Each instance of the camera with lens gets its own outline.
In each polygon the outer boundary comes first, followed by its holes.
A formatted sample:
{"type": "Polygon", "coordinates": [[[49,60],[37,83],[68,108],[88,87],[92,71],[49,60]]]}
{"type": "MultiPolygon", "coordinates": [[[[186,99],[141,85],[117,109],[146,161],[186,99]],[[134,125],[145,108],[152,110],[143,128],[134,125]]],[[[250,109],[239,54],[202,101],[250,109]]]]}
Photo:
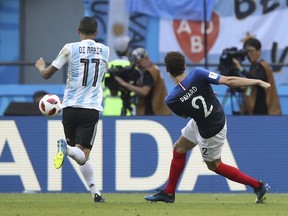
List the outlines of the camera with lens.
{"type": "Polygon", "coordinates": [[[114,67],[108,69],[105,78],[104,83],[107,88],[109,88],[110,92],[112,96],[117,96],[119,91],[121,92],[120,96],[122,100],[122,105],[121,115],[123,116],[127,115],[128,110],[131,114],[133,109],[131,105],[136,103],[136,95],[134,94],[129,90],[123,87],[119,84],[115,78],[117,76],[121,78],[125,81],[131,84],[136,85],[137,81],[140,77],[140,73],[138,69],[137,69],[135,65],[131,65],[133,66],[128,66],[124,67],[120,66],[112,66],[114,67]]]}
{"type": "MultiPolygon", "coordinates": [[[[243,62],[248,53],[247,50],[243,49],[238,50],[236,47],[230,47],[232,48],[227,48],[223,50],[221,55],[220,56],[220,63],[218,69],[221,75],[228,76],[234,76],[241,77],[240,72],[233,61],[233,58],[238,60],[239,62],[243,62]]],[[[242,91],[244,91],[240,88],[228,88],[222,102],[222,106],[226,106],[225,105],[228,95],[230,95],[230,101],[232,112],[233,115],[237,115],[241,113],[240,112],[234,110],[234,102],[237,102],[237,107],[241,107],[242,95],[242,91]]]]}
{"type": "Polygon", "coordinates": [[[107,76],[105,76],[105,78],[104,82],[105,86],[111,90],[117,91],[121,91],[126,90],[115,80],[115,76],[117,76],[121,78],[125,81],[132,84],[136,84],[137,81],[140,75],[140,74],[135,65],[131,65],[133,66],[128,66],[124,67],[120,66],[113,66],[113,67],[108,69],[107,72],[107,76]]]}
{"type": "Polygon", "coordinates": [[[221,55],[220,58],[220,62],[218,70],[219,70],[222,75],[227,76],[240,76],[239,73],[239,72],[235,66],[234,61],[233,63],[233,58],[237,59],[240,62],[244,61],[247,54],[247,50],[243,49],[238,50],[236,47],[230,47],[232,48],[227,48],[223,50],[221,55]]]}

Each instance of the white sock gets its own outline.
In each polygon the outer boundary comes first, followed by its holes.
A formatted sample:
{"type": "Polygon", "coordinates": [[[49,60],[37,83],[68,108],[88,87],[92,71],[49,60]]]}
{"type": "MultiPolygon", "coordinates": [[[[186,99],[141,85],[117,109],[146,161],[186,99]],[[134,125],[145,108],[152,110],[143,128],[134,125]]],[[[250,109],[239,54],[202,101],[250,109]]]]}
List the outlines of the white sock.
{"type": "Polygon", "coordinates": [[[91,192],[93,198],[95,193],[96,193],[101,196],[101,192],[97,189],[96,185],[96,181],[95,181],[93,168],[91,164],[90,160],[87,160],[85,164],[84,165],[80,165],[80,170],[91,192]]]}
{"type": "Polygon", "coordinates": [[[79,164],[83,164],[85,161],[85,155],[83,151],[81,149],[77,147],[72,147],[68,145],[67,146],[67,150],[66,154],[74,160],[79,164]]]}

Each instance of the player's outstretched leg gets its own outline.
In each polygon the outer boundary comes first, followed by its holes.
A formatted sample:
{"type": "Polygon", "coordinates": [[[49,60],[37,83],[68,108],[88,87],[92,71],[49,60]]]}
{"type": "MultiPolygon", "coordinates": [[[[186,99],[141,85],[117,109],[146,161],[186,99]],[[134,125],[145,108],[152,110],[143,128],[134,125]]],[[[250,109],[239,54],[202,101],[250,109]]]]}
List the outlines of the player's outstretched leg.
{"type": "Polygon", "coordinates": [[[254,189],[254,193],[255,193],[257,197],[255,201],[256,204],[263,203],[264,199],[265,199],[265,195],[269,190],[271,187],[266,183],[259,181],[260,185],[260,187],[256,189],[254,189]]]}
{"type": "Polygon", "coordinates": [[[164,191],[160,189],[156,189],[157,193],[153,195],[145,196],[144,199],[151,202],[159,202],[157,201],[169,203],[174,203],[175,199],[175,194],[170,195],[168,194],[164,191]]]}
{"type": "Polygon", "coordinates": [[[67,144],[65,140],[63,139],[61,139],[57,141],[57,153],[55,157],[54,158],[54,167],[57,169],[61,168],[63,164],[65,156],[66,156],[67,146],[67,144]]]}

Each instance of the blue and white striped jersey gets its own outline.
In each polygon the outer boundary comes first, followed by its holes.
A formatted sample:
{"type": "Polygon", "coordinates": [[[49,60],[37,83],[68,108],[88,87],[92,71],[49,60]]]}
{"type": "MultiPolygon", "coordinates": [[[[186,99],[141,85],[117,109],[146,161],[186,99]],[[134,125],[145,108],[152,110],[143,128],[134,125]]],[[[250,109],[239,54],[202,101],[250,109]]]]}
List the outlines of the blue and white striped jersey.
{"type": "Polygon", "coordinates": [[[191,71],[185,79],[176,86],[173,89],[166,97],[165,101],[168,106],[176,115],[185,117],[189,117],[193,118],[196,122],[199,130],[200,135],[204,138],[209,138],[215,135],[223,129],[225,122],[225,115],[221,105],[217,99],[210,84],[218,84],[220,79],[221,75],[214,73],[202,68],[198,67],[191,71]]]}
{"type": "Polygon", "coordinates": [[[108,62],[109,58],[109,47],[90,39],[86,39],[79,42],[71,43],[66,44],[59,53],[56,59],[51,64],[58,69],[62,68],[68,62],[68,68],[67,81],[62,104],[62,107],[75,107],[91,109],[95,109],[99,111],[103,111],[102,102],[103,92],[102,87],[102,83],[103,77],[107,69],[108,62]]]}

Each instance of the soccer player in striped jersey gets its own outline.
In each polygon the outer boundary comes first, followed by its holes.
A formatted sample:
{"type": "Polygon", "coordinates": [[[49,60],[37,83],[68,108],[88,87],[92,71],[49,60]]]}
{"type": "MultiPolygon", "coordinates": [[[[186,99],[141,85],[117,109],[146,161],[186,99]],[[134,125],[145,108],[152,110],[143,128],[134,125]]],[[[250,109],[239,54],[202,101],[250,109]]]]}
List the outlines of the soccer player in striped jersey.
{"type": "Polygon", "coordinates": [[[92,148],[96,134],[99,117],[99,112],[103,111],[102,104],[103,91],[102,88],[102,81],[107,68],[109,56],[109,48],[101,43],[97,43],[94,39],[98,32],[97,21],[91,17],[83,17],[80,22],[78,29],[78,33],[81,41],[72,43],[67,43],[61,50],[56,58],[50,66],[46,67],[45,61],[41,58],[35,63],[35,65],[44,79],[49,79],[54,73],[60,69],[66,64],[68,64],[68,69],[67,82],[64,94],[63,102],[62,106],[63,110],[62,120],[66,139],[62,139],[58,140],[58,150],[54,160],[54,165],[58,170],[62,165],[66,155],[70,157],[80,165],[80,170],[86,182],[90,189],[94,202],[104,202],[101,192],[97,189],[92,166],[89,160],[89,155],[92,148]]]}
{"type": "Polygon", "coordinates": [[[181,174],[184,169],[186,161],[186,154],[198,144],[203,158],[209,170],[229,179],[236,182],[251,186],[257,196],[256,203],[262,203],[266,192],[271,188],[268,184],[255,179],[243,173],[238,169],[221,162],[221,151],[226,138],[227,129],[226,124],[226,120],[224,112],[212,89],[211,84],[223,84],[233,88],[253,85],[257,85],[267,90],[272,86],[268,83],[258,79],[251,79],[229,76],[222,76],[218,74],[199,67],[195,68],[186,76],[185,72],[186,66],[184,57],[181,53],[172,51],[165,56],[165,63],[166,69],[176,85],[170,94],[168,94],[165,100],[169,108],[177,115],[183,117],[190,117],[191,119],[182,130],[182,134],[174,145],[173,156],[170,168],[170,172],[168,182],[164,190],[160,190],[154,195],[145,196],[144,199],[153,202],[161,201],[172,204],[175,200],[175,192],[177,184],[181,174]]]}

